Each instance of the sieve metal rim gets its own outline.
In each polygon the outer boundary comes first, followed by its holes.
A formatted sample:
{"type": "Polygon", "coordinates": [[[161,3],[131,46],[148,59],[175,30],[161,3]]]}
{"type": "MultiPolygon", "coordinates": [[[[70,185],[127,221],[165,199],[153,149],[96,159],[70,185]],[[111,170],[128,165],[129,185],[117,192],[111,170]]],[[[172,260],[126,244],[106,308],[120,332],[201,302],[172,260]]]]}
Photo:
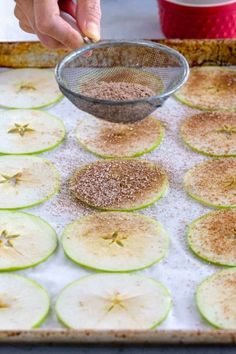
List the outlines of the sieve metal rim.
{"type": "Polygon", "coordinates": [[[108,40],[104,41],[101,41],[97,43],[93,43],[82,47],[77,50],[73,51],[64,57],[57,65],[55,69],[55,75],[58,85],[65,91],[69,94],[73,95],[87,101],[90,101],[94,103],[98,103],[110,105],[120,105],[133,104],[142,102],[146,102],[151,103],[151,101],[158,99],[163,101],[175,92],[187,81],[189,73],[189,66],[187,61],[185,57],[180,53],[176,50],[169,47],[168,46],[150,41],[142,40],[108,40]],[[135,46],[141,46],[149,48],[158,49],[167,52],[173,56],[179,59],[182,65],[183,69],[183,76],[181,80],[170,90],[158,95],[136,99],[130,100],[109,100],[101,99],[83,95],[80,93],[75,92],[69,89],[65,86],[63,81],[61,77],[61,72],[64,65],[76,58],[94,49],[102,48],[110,46],[128,46],[126,45],[135,46]]]}

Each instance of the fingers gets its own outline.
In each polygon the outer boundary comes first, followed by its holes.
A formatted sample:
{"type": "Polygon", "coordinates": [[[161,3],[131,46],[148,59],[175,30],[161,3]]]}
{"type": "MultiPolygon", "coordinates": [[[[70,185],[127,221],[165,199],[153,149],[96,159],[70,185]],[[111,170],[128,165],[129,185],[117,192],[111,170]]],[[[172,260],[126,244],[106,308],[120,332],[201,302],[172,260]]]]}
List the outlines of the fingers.
{"type": "Polygon", "coordinates": [[[38,32],[37,35],[40,41],[44,46],[48,48],[53,49],[65,48],[64,44],[63,44],[60,42],[48,36],[42,35],[42,34],[38,32]]]}
{"type": "Polygon", "coordinates": [[[75,49],[84,44],[83,39],[79,32],[72,28],[69,23],[64,20],[60,15],[60,11],[58,5],[57,0],[34,0],[34,9],[35,25],[39,32],[44,35],[48,36],[61,43],[66,47],[73,49],[75,49]]]}
{"type": "Polygon", "coordinates": [[[60,11],[57,0],[16,0],[15,15],[18,18],[20,27],[25,31],[31,33],[35,33],[39,38],[43,45],[52,49],[64,47],[74,49],[79,47],[84,44],[83,40],[78,30],[74,28],[65,20],[60,15],[60,11]]]}
{"type": "Polygon", "coordinates": [[[84,34],[95,41],[101,40],[100,39],[100,23],[101,17],[100,0],[78,0],[77,7],[77,11],[76,15],[77,21],[78,26],[83,33],[84,34]]]}
{"type": "MultiPolygon", "coordinates": [[[[61,16],[57,0],[16,0],[15,15],[19,20],[19,25],[24,31],[37,34],[41,42],[46,46],[52,48],[65,47],[75,49],[84,44],[82,37],[75,26],[73,26],[69,23],[67,18],[61,16]]],[[[100,38],[100,21],[101,17],[100,2],[99,0],[78,0],[76,12],[76,17],[75,15],[75,6],[71,0],[59,0],[59,5],[63,4],[64,9],[76,18],[77,24],[82,33],[97,42],[100,38]]]]}
{"type": "Polygon", "coordinates": [[[21,29],[25,32],[29,33],[34,34],[34,30],[29,26],[25,23],[21,22],[19,22],[19,25],[21,29]]]}
{"type": "Polygon", "coordinates": [[[34,33],[34,31],[27,18],[23,12],[20,8],[20,7],[16,5],[15,8],[14,13],[15,17],[19,20],[19,25],[22,30],[29,33],[34,33]]]}
{"type": "Polygon", "coordinates": [[[48,47],[53,49],[62,47],[62,44],[54,39],[44,35],[40,33],[36,27],[35,23],[33,5],[33,0],[17,0],[16,2],[16,6],[14,12],[15,16],[19,19],[19,24],[22,29],[27,32],[36,34],[44,46],[48,47]]]}
{"type": "Polygon", "coordinates": [[[17,0],[14,12],[15,16],[19,19],[20,23],[23,22],[27,23],[32,29],[34,29],[34,25],[33,6],[33,1],[31,0],[17,0]]]}

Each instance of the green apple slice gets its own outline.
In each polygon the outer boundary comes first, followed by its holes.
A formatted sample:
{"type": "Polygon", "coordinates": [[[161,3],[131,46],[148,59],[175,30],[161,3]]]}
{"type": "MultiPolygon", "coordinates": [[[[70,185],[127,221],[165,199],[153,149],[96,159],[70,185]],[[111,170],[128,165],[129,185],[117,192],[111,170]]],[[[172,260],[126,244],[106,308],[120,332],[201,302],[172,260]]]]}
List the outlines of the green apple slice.
{"type": "Polygon", "coordinates": [[[167,234],[159,222],[149,217],[138,214],[119,212],[103,212],[83,217],[79,220],[73,222],[65,227],[62,239],[62,245],[67,256],[74,262],[86,267],[98,270],[112,272],[127,272],[146,268],[161,260],[167,253],[169,243],[167,234]]]}
{"type": "Polygon", "coordinates": [[[6,271],[22,269],[34,266],[46,260],[55,250],[57,246],[57,237],[55,232],[51,226],[39,217],[27,213],[10,211],[0,211],[0,271],[6,271]]]}
{"type": "Polygon", "coordinates": [[[171,307],[171,298],[169,292],[162,284],[151,278],[131,274],[98,274],[83,278],[70,284],[61,291],[56,303],[56,312],[59,319],[66,327],[77,329],[116,330],[148,329],[153,328],[160,324],[167,316],[171,307]]]}
{"type": "Polygon", "coordinates": [[[232,268],[218,272],[207,278],[198,286],[196,296],[197,306],[203,318],[207,320],[210,324],[218,328],[225,329],[236,329],[236,316],[235,312],[236,308],[236,269],[232,268]]]}
{"type": "Polygon", "coordinates": [[[196,255],[202,259],[206,260],[206,261],[220,265],[232,266],[236,266],[236,209],[226,209],[224,210],[217,210],[209,213],[195,220],[188,228],[188,242],[189,246],[196,255]]]}
{"type": "Polygon", "coordinates": [[[48,160],[33,156],[19,156],[9,155],[9,156],[0,156],[0,209],[16,209],[28,207],[41,203],[48,199],[57,192],[58,192],[60,184],[60,177],[54,165],[48,160]]]}
{"type": "Polygon", "coordinates": [[[120,124],[108,122],[96,118],[90,115],[86,115],[78,124],[76,131],[76,136],[80,144],[86,149],[96,155],[106,158],[133,157],[140,156],[153,150],[159,146],[164,136],[164,129],[158,120],[151,116],[148,117],[138,122],[131,124],[120,124]]]}
{"type": "Polygon", "coordinates": [[[20,110],[9,110],[0,113],[0,153],[3,154],[16,154],[14,155],[40,153],[54,148],[62,142],[65,136],[65,129],[61,120],[43,111],[35,110],[20,110]]]}
{"type": "Polygon", "coordinates": [[[166,175],[162,168],[155,163],[145,160],[123,159],[121,160],[116,160],[98,161],[94,163],[86,165],[76,171],[71,178],[69,183],[70,189],[76,198],[88,205],[95,208],[103,210],[123,211],[127,210],[136,210],[144,208],[152,204],[163,196],[168,186],[168,180],[166,175]]]}
{"type": "Polygon", "coordinates": [[[16,69],[0,72],[0,106],[10,108],[41,108],[55,103],[63,97],[59,89],[52,70],[48,69],[43,69],[28,68],[24,69],[16,69]]]}
{"type": "Polygon", "coordinates": [[[34,281],[28,278],[13,274],[9,274],[5,273],[0,275],[0,330],[24,329],[22,330],[39,327],[46,318],[49,311],[50,303],[49,297],[44,288],[34,281]]]}
{"type": "Polygon", "coordinates": [[[229,158],[225,159],[221,159],[213,159],[196,165],[185,174],[184,181],[185,190],[191,197],[206,205],[218,208],[223,208],[236,207],[236,158],[229,158]]]}
{"type": "Polygon", "coordinates": [[[195,67],[190,70],[189,78],[185,85],[175,94],[176,98],[186,105],[204,110],[230,111],[235,113],[236,109],[235,91],[236,93],[236,70],[232,68],[225,68],[214,66],[208,67],[204,66],[202,67],[195,67]]]}
{"type": "Polygon", "coordinates": [[[191,116],[184,120],[181,126],[181,134],[184,141],[193,150],[209,156],[228,157],[236,156],[236,113],[226,112],[205,112],[191,116]]]}

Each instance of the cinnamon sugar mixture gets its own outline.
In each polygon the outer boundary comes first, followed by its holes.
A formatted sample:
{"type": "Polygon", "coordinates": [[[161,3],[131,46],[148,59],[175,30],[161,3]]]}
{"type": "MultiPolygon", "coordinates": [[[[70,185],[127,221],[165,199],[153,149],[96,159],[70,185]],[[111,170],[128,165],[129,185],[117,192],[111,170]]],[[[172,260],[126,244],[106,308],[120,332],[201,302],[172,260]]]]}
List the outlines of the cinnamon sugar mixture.
{"type": "Polygon", "coordinates": [[[106,157],[133,157],[143,153],[143,152],[151,150],[161,142],[164,134],[164,129],[161,123],[157,119],[152,116],[150,116],[142,120],[132,124],[119,124],[107,122],[100,119],[95,118],[89,114],[85,114],[84,119],[79,122],[76,129],[76,136],[79,142],[87,147],[91,151],[98,155],[106,157]]]}
{"type": "Polygon", "coordinates": [[[130,145],[134,144],[139,140],[143,145],[144,136],[148,143],[155,141],[157,135],[157,131],[161,132],[161,125],[155,120],[151,119],[149,117],[137,122],[132,124],[118,124],[106,122],[102,122],[104,127],[100,129],[100,133],[98,137],[98,143],[104,150],[108,145],[108,149],[113,147],[113,151],[119,156],[119,150],[124,149],[124,145],[128,149],[130,145]]]}
{"type": "Polygon", "coordinates": [[[236,155],[236,113],[230,112],[203,112],[198,114],[188,117],[183,123],[181,127],[181,132],[185,141],[191,146],[196,149],[205,153],[220,156],[236,155]]]}
{"type": "Polygon", "coordinates": [[[224,210],[216,211],[207,215],[205,218],[201,219],[194,225],[193,232],[193,237],[196,232],[201,234],[199,240],[201,248],[206,252],[212,252],[219,256],[223,255],[228,257],[236,263],[236,210],[232,209],[224,210]]]}
{"type": "Polygon", "coordinates": [[[70,182],[70,188],[74,195],[83,201],[96,207],[112,207],[117,208],[134,207],[137,203],[140,204],[145,203],[145,199],[149,196],[155,195],[156,191],[161,190],[166,179],[164,172],[156,165],[145,161],[133,160],[115,160],[96,163],[80,169],[75,173],[70,182]]]}
{"type": "Polygon", "coordinates": [[[229,110],[235,111],[236,103],[235,97],[236,87],[236,70],[229,68],[222,70],[222,68],[213,66],[206,67],[202,66],[203,67],[195,67],[190,70],[190,74],[189,78],[187,82],[180,90],[181,96],[195,106],[201,106],[205,109],[223,111],[227,108],[229,110]]]}
{"type": "Polygon", "coordinates": [[[131,100],[148,97],[155,96],[155,92],[151,89],[146,86],[139,84],[135,83],[123,82],[112,82],[100,81],[89,85],[85,85],[81,89],[81,93],[87,96],[99,99],[108,100],[131,100]]]}
{"type": "Polygon", "coordinates": [[[186,187],[190,194],[197,196],[204,201],[215,205],[230,206],[236,206],[236,158],[222,158],[220,159],[216,159],[210,160],[202,164],[194,166],[192,170],[188,172],[185,178],[186,187]]]}

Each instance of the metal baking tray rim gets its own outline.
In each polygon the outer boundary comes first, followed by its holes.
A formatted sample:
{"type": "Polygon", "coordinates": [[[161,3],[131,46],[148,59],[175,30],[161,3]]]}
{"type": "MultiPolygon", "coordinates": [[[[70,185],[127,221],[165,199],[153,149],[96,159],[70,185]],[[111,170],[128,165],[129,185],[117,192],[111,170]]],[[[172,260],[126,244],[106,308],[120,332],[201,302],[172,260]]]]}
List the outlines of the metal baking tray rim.
{"type": "Polygon", "coordinates": [[[29,343],[85,343],[94,343],[103,344],[116,343],[139,344],[212,344],[236,344],[236,331],[232,330],[168,330],[144,330],[146,331],[132,330],[119,331],[107,330],[102,331],[96,330],[84,330],[84,331],[68,329],[35,329],[31,330],[13,330],[0,331],[0,343],[8,342],[29,343]]]}

